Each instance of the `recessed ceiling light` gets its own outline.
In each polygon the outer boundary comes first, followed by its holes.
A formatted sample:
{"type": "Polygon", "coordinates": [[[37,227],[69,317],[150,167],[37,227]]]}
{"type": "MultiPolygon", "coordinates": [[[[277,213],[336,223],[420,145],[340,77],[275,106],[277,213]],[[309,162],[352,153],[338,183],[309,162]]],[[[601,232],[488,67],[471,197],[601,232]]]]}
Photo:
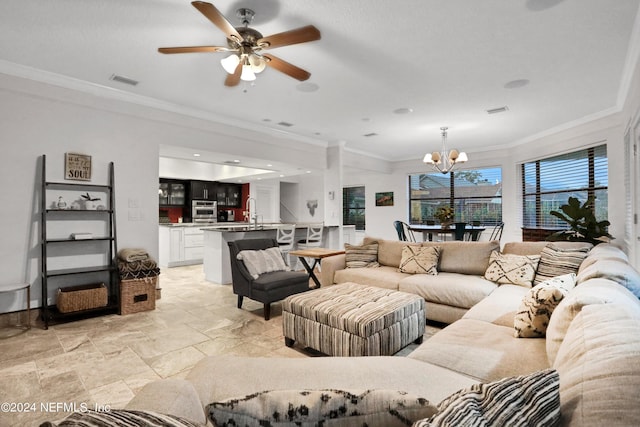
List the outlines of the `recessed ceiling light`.
{"type": "Polygon", "coordinates": [[[244,182],[240,179],[239,178],[237,182],[242,183],[240,182],[244,182]]]}
{"type": "Polygon", "coordinates": [[[293,125],[293,124],[288,122],[283,121],[276,123],[281,126],[288,127],[294,126],[293,125]]]}
{"type": "Polygon", "coordinates": [[[265,122],[269,122],[272,120],[270,119],[266,118],[262,120],[265,122]]]}
{"type": "Polygon", "coordinates": [[[309,170],[307,170],[306,173],[309,174],[312,172],[309,170]]]}
{"type": "Polygon", "coordinates": [[[286,175],[281,174],[281,175],[278,176],[281,177],[281,178],[285,176],[286,175]]]}
{"type": "Polygon", "coordinates": [[[365,134],[362,136],[369,137],[370,137],[378,135],[378,134],[374,132],[370,132],[372,133],[365,134]]]}
{"type": "Polygon", "coordinates": [[[240,160],[236,159],[235,160],[234,158],[233,163],[240,163],[240,160]]]}
{"type": "Polygon", "coordinates": [[[263,178],[259,177],[258,176],[257,180],[261,180],[263,178]]]}
{"type": "Polygon", "coordinates": [[[319,87],[317,84],[309,82],[305,82],[298,84],[296,87],[297,90],[301,92],[306,92],[308,92],[306,93],[318,91],[319,87]]]}
{"type": "Polygon", "coordinates": [[[267,167],[271,167],[274,165],[271,164],[267,164],[267,167]]]}
{"type": "Polygon", "coordinates": [[[404,107],[402,108],[398,108],[393,111],[396,114],[405,114],[412,113],[413,111],[413,109],[404,107]]]}
{"type": "Polygon", "coordinates": [[[195,157],[199,157],[202,156],[198,153],[194,153],[193,156],[195,157]]]}
{"type": "Polygon", "coordinates": [[[523,87],[529,84],[531,82],[527,79],[516,79],[518,80],[513,80],[509,82],[507,82],[504,86],[504,88],[510,89],[514,89],[523,87]]]}

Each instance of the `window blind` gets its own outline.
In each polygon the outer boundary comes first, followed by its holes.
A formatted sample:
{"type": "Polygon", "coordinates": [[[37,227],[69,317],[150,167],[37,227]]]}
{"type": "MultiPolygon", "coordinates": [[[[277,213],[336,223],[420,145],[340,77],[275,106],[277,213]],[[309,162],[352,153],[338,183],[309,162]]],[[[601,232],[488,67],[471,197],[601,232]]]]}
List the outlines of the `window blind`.
{"type": "Polygon", "coordinates": [[[576,197],[582,202],[586,201],[589,196],[596,197],[595,212],[597,218],[603,220],[607,219],[608,198],[608,164],[606,144],[595,147],[522,164],[523,224],[524,228],[566,228],[566,223],[551,215],[549,211],[558,210],[560,206],[567,203],[569,197],[576,197]]]}

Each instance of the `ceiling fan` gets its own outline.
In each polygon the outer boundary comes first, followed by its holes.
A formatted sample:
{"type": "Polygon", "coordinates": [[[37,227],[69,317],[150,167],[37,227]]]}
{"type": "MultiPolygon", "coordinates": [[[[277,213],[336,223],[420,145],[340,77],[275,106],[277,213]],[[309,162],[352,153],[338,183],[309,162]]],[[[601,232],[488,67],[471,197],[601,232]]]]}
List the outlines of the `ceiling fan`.
{"type": "Polygon", "coordinates": [[[261,72],[268,66],[301,81],[307,80],[310,76],[309,72],[270,54],[262,53],[262,51],[284,46],[317,40],[321,37],[318,29],[312,25],[306,26],[265,37],[258,31],[248,26],[254,15],[254,11],[246,8],[238,8],[237,15],[245,26],[235,28],[216,7],[209,3],[201,1],[193,1],[191,4],[215,25],[224,32],[227,38],[228,47],[215,46],[162,47],[157,50],[165,54],[202,52],[231,52],[233,54],[221,60],[222,65],[228,75],[225,81],[225,86],[235,86],[239,84],[240,80],[249,81],[255,80],[255,74],[261,72]]]}

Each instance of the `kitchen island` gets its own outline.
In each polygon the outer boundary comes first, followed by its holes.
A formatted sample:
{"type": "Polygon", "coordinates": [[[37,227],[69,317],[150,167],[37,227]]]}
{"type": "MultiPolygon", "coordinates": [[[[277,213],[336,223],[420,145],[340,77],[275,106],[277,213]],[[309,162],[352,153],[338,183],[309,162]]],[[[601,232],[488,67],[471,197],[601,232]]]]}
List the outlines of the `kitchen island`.
{"type": "MultiPolygon", "coordinates": [[[[236,223],[232,224],[220,223],[215,225],[203,227],[204,233],[204,271],[206,280],[221,284],[227,284],[232,282],[228,242],[245,239],[262,238],[276,238],[276,231],[279,225],[284,225],[277,223],[267,223],[255,225],[246,223],[236,223]]],[[[324,226],[322,246],[335,249],[341,248],[340,226],[324,226]]],[[[306,238],[307,223],[296,223],[295,242],[306,238]]]]}

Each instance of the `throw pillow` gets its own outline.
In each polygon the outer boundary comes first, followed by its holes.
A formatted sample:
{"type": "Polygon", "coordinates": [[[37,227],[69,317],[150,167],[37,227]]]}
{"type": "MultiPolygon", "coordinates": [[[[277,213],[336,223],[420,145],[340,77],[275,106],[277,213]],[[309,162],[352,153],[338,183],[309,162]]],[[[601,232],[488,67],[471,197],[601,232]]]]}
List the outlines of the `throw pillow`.
{"type": "Polygon", "coordinates": [[[531,338],[544,337],[553,311],[563,298],[575,287],[576,281],[576,275],[573,273],[549,279],[533,287],[524,297],[514,318],[514,326],[515,330],[514,335],[517,338],[531,338]]]}
{"type": "Polygon", "coordinates": [[[211,403],[207,409],[210,418],[214,425],[222,427],[231,426],[259,425],[264,426],[321,426],[325,427],[360,426],[366,425],[375,426],[407,426],[419,419],[431,416],[436,413],[436,408],[425,399],[399,391],[387,390],[346,391],[342,390],[276,390],[258,392],[244,397],[227,399],[223,401],[211,403]]]}
{"type": "Polygon", "coordinates": [[[260,274],[276,271],[286,271],[290,270],[285,262],[279,247],[272,247],[262,250],[244,250],[239,252],[237,256],[237,260],[242,260],[245,266],[253,278],[257,279],[260,274]]]}
{"type": "Polygon", "coordinates": [[[493,251],[490,257],[489,264],[485,273],[485,279],[501,284],[512,284],[530,287],[534,279],[536,270],[540,259],[540,255],[524,255],[504,254],[497,251],[493,251]]]}
{"type": "Polygon", "coordinates": [[[40,424],[40,427],[107,427],[111,426],[116,427],[154,426],[161,427],[202,427],[201,425],[176,416],[161,414],[149,411],[117,410],[112,410],[105,412],[89,410],[81,412],[74,412],[62,421],[57,423],[47,422],[40,424]]]}
{"type": "Polygon", "coordinates": [[[437,246],[428,246],[424,247],[416,246],[404,246],[402,250],[402,255],[399,267],[399,271],[404,273],[437,275],[438,273],[437,268],[441,251],[441,248],[437,246]]]}
{"type": "Polygon", "coordinates": [[[377,260],[378,252],[378,243],[374,241],[374,243],[358,246],[345,243],[345,250],[346,268],[380,267],[377,260]]]}
{"type": "Polygon", "coordinates": [[[554,370],[549,369],[522,376],[506,378],[495,382],[484,384],[475,384],[466,389],[460,390],[442,401],[437,405],[438,413],[429,419],[421,420],[413,424],[413,427],[460,426],[470,427],[503,426],[516,427],[535,426],[539,427],[557,425],[560,418],[559,374],[554,370]]]}
{"type": "Polygon", "coordinates": [[[546,280],[555,277],[570,273],[577,273],[579,267],[590,251],[590,245],[579,248],[561,248],[551,242],[542,250],[534,281],[534,285],[540,284],[546,280]]]}

